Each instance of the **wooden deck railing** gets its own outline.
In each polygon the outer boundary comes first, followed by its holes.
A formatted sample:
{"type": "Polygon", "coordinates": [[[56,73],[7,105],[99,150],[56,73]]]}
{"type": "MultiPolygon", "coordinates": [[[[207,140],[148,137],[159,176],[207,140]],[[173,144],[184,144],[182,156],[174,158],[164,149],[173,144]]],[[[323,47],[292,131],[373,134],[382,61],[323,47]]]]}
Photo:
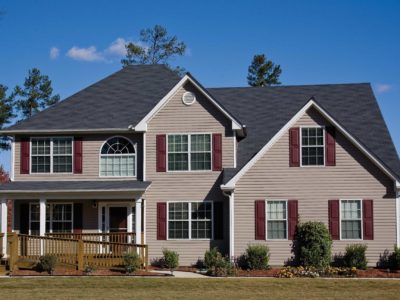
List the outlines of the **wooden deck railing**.
{"type": "Polygon", "coordinates": [[[136,234],[134,232],[130,233],[124,232],[117,232],[113,233],[46,233],[46,237],[63,238],[88,241],[108,242],[121,243],[134,243],[136,234]]]}
{"type": "Polygon", "coordinates": [[[74,265],[80,270],[84,269],[86,265],[92,265],[100,267],[110,267],[123,265],[123,258],[124,254],[132,252],[137,252],[142,260],[142,266],[147,268],[148,264],[148,245],[139,245],[132,243],[121,243],[105,241],[96,241],[81,239],[77,239],[43,236],[36,236],[11,233],[8,236],[8,256],[10,270],[14,269],[18,261],[23,260],[35,261],[39,260],[40,256],[47,254],[56,256],[59,263],[74,265]]]}

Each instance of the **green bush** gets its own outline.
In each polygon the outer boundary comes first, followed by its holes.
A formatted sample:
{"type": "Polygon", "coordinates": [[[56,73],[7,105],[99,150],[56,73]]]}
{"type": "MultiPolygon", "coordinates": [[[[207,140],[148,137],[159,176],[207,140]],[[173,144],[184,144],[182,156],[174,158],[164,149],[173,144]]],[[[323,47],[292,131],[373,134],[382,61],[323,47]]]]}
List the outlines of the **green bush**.
{"type": "Polygon", "coordinates": [[[40,257],[39,260],[38,267],[40,271],[45,271],[49,273],[49,274],[53,274],[57,261],[57,257],[54,255],[47,254],[45,255],[40,257]]]}
{"type": "Polygon", "coordinates": [[[296,230],[292,246],[292,252],[294,255],[294,263],[302,266],[325,267],[329,266],[331,259],[331,253],[332,241],[327,227],[321,222],[316,222],[311,221],[298,224],[296,230]]]}
{"type": "Polygon", "coordinates": [[[263,270],[268,269],[270,268],[269,264],[269,260],[270,256],[269,249],[266,245],[248,245],[245,255],[244,254],[246,265],[247,265],[249,269],[256,270],[263,270]]]}
{"type": "Polygon", "coordinates": [[[354,244],[352,245],[348,245],[346,246],[346,250],[344,256],[344,261],[346,266],[349,267],[355,267],[358,269],[366,269],[367,267],[368,260],[366,259],[366,255],[367,245],[358,244],[354,244]]]}
{"type": "Polygon", "coordinates": [[[394,246],[394,252],[391,254],[390,259],[390,264],[392,269],[396,269],[396,270],[400,269],[400,247],[394,246]]]}
{"type": "Polygon", "coordinates": [[[204,262],[206,267],[208,268],[208,274],[214,276],[220,277],[231,276],[235,274],[236,269],[234,265],[229,259],[228,257],[224,257],[218,250],[216,247],[212,248],[212,249],[205,252],[204,262]]]}
{"type": "Polygon", "coordinates": [[[176,252],[171,250],[165,249],[163,249],[163,259],[164,267],[168,268],[171,272],[172,275],[173,273],[173,272],[179,265],[179,254],[176,252]]]}
{"type": "Polygon", "coordinates": [[[123,258],[123,262],[125,270],[128,274],[132,273],[139,269],[141,266],[141,260],[139,256],[136,252],[132,252],[124,254],[123,258]]]}

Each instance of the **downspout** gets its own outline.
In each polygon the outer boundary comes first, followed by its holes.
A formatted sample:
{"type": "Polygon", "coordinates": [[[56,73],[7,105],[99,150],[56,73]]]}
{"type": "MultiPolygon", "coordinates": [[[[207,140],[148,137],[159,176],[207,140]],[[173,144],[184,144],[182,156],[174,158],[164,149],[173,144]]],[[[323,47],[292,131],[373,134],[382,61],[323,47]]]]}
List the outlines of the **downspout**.
{"type": "Polygon", "coordinates": [[[234,190],[227,191],[222,190],[223,194],[229,198],[229,256],[231,261],[233,262],[235,257],[234,250],[234,190]]]}

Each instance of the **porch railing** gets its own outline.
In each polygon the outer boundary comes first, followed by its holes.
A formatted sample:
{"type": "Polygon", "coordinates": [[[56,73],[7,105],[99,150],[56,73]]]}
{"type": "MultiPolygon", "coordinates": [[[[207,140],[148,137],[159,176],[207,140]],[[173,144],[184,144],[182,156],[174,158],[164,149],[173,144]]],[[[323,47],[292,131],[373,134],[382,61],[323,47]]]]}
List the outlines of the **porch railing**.
{"type": "Polygon", "coordinates": [[[125,243],[134,243],[136,235],[134,232],[130,233],[124,232],[117,232],[113,233],[46,233],[46,237],[63,238],[78,240],[91,241],[102,242],[125,243]]]}
{"type": "Polygon", "coordinates": [[[134,252],[138,253],[142,262],[142,266],[147,268],[148,264],[148,245],[129,243],[121,243],[105,241],[96,241],[81,239],[75,239],[56,237],[24,235],[25,234],[8,233],[8,259],[10,270],[14,270],[19,261],[38,261],[41,256],[46,254],[53,255],[57,257],[58,262],[76,266],[78,270],[84,270],[86,265],[91,265],[101,267],[110,267],[123,265],[123,256],[127,253],[134,252]]]}

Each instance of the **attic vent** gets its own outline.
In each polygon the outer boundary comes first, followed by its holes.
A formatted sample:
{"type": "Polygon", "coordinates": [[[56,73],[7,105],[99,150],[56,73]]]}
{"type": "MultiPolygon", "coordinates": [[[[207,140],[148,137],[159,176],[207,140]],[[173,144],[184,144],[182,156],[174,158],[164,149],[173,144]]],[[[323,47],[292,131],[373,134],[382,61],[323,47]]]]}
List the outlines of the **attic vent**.
{"type": "Polygon", "coordinates": [[[185,105],[192,105],[196,100],[195,94],[191,92],[185,92],[182,96],[182,100],[185,105]]]}

